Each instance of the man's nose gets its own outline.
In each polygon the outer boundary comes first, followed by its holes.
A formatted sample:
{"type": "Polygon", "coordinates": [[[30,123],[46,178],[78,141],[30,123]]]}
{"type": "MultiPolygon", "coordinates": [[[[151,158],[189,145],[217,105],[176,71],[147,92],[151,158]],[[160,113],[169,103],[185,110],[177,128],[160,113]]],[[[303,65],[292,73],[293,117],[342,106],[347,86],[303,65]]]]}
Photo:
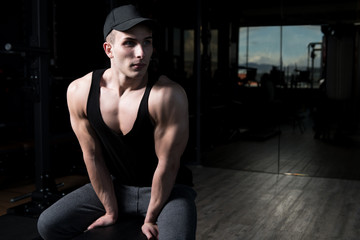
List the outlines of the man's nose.
{"type": "Polygon", "coordinates": [[[135,49],[135,55],[136,57],[141,59],[144,58],[145,54],[144,47],[140,44],[138,44],[135,49]]]}

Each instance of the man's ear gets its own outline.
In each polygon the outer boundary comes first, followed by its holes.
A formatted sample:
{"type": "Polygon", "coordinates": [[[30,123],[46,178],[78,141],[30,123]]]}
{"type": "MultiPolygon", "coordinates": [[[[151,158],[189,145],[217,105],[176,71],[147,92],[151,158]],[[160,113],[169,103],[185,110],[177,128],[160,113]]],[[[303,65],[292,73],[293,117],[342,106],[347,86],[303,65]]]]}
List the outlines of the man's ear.
{"type": "Polygon", "coordinates": [[[106,54],[109,58],[112,58],[113,57],[112,52],[112,45],[108,42],[107,41],[103,43],[103,47],[106,54]]]}

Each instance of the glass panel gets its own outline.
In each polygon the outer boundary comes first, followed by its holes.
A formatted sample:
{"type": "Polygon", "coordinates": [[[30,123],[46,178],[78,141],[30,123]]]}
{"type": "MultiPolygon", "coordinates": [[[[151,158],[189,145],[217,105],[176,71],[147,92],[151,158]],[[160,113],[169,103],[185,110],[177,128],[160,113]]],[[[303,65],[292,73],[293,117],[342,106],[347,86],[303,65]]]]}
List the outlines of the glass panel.
{"type": "Polygon", "coordinates": [[[266,73],[270,73],[272,69],[278,69],[280,64],[280,29],[279,25],[274,27],[250,27],[240,28],[239,35],[239,48],[238,63],[239,63],[238,76],[242,81],[246,76],[248,74],[246,82],[240,82],[237,84],[247,84],[250,86],[258,86],[261,80],[262,75],[266,73]]]}
{"type": "Polygon", "coordinates": [[[320,82],[322,70],[321,68],[322,64],[321,62],[322,58],[322,34],[320,26],[285,26],[283,29],[283,64],[286,75],[286,82],[289,87],[308,88],[315,87],[313,88],[318,88],[320,82]]]}
{"type": "MultiPolygon", "coordinates": [[[[211,156],[208,157],[210,165],[237,169],[268,172],[291,172],[291,166],[301,162],[301,156],[295,156],[289,153],[295,149],[288,144],[295,144],[300,135],[304,137],[305,129],[311,129],[312,121],[310,113],[313,109],[314,103],[302,93],[291,91],[290,87],[303,88],[318,87],[321,76],[322,36],[320,26],[273,26],[269,27],[245,27],[239,29],[239,39],[238,66],[232,106],[229,123],[230,133],[229,142],[217,148],[209,154],[219,159],[219,155],[223,156],[221,161],[211,162],[211,156]],[[305,75],[308,81],[303,83],[305,75]],[[310,78],[315,80],[310,83],[310,78]],[[310,105],[305,104],[310,101],[310,105]],[[282,133],[280,138],[280,128],[282,133]],[[279,151],[281,145],[281,155],[279,151]]],[[[307,130],[311,136],[311,131],[307,130]]]]}
{"type": "MultiPolygon", "coordinates": [[[[315,143],[312,130],[314,125],[313,113],[314,107],[318,104],[313,100],[318,93],[312,90],[313,87],[318,88],[321,69],[321,65],[319,59],[321,59],[321,47],[322,35],[320,26],[283,26],[283,63],[287,88],[281,93],[281,128],[282,132],[280,154],[280,172],[288,174],[310,174],[304,167],[309,161],[312,157],[313,151],[305,151],[304,147],[311,149],[315,143]],[[317,79],[316,83],[311,81],[312,76],[317,79]],[[313,58],[311,58],[311,52],[313,52],[313,58]],[[320,48],[320,51],[316,50],[320,48]]],[[[310,163],[309,169],[312,168],[310,163]]]]}
{"type": "MultiPolygon", "coordinates": [[[[188,78],[192,76],[193,75],[194,53],[194,30],[184,30],[184,69],[186,73],[186,77],[188,78]]],[[[212,75],[217,68],[218,66],[218,59],[217,55],[218,51],[218,30],[214,29],[216,30],[211,30],[210,52],[211,54],[211,67],[212,75]]],[[[201,45],[201,51],[202,49],[202,43],[201,45]]]]}
{"type": "MultiPolygon", "coordinates": [[[[229,135],[224,144],[215,147],[207,156],[207,164],[212,166],[243,170],[280,173],[291,175],[360,179],[357,170],[359,165],[360,143],[354,122],[351,107],[352,102],[344,99],[339,99],[329,94],[331,80],[335,81],[330,74],[330,63],[334,65],[331,74],[342,70],[352,56],[353,41],[352,37],[344,35],[346,31],[341,29],[341,34],[325,31],[328,35],[323,37],[322,26],[302,26],[250,27],[239,28],[238,62],[239,68],[232,72],[229,80],[231,88],[226,94],[226,98],[231,98],[232,103],[228,107],[230,112],[220,112],[221,120],[225,122],[223,132],[229,131],[229,135]],[[325,79],[324,67],[327,62],[329,78],[325,79]],[[344,51],[350,51],[345,56],[344,51]]],[[[332,82],[332,84],[346,84],[344,75],[351,73],[341,73],[341,82],[332,82]]]]}
{"type": "Polygon", "coordinates": [[[212,166],[243,170],[278,173],[278,153],[279,133],[274,113],[276,106],[267,95],[260,83],[263,74],[269,74],[273,68],[278,68],[280,61],[280,27],[249,27],[249,28],[239,28],[239,45],[238,60],[239,66],[231,76],[229,80],[231,88],[226,94],[225,98],[230,98],[231,102],[225,111],[222,109],[218,109],[222,122],[225,115],[227,118],[223,131],[228,133],[225,139],[225,143],[217,146],[207,154],[207,160],[206,164],[212,166]]]}
{"type": "Polygon", "coordinates": [[[174,28],[173,31],[173,55],[177,57],[181,56],[181,30],[178,28],[174,28]]]}
{"type": "Polygon", "coordinates": [[[245,27],[246,28],[240,28],[239,33],[239,45],[238,62],[239,66],[247,66],[248,60],[248,34],[249,28],[245,27]]]}
{"type": "Polygon", "coordinates": [[[186,77],[189,78],[193,75],[194,55],[194,30],[184,30],[184,69],[186,73],[186,77]]]}
{"type": "Polygon", "coordinates": [[[211,62],[211,75],[214,76],[214,72],[218,67],[218,55],[217,57],[218,51],[218,30],[214,29],[212,30],[211,31],[211,39],[210,44],[211,62]]]}

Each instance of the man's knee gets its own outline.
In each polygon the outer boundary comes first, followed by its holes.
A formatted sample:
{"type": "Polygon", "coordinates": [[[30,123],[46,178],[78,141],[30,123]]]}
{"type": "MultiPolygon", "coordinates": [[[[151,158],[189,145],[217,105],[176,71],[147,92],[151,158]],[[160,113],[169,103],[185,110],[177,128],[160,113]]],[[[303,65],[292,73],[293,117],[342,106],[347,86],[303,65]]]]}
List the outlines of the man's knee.
{"type": "Polygon", "coordinates": [[[196,206],[195,202],[196,192],[189,188],[184,188],[180,187],[173,191],[168,203],[166,204],[158,218],[158,222],[161,239],[195,239],[196,230],[197,224],[197,213],[196,206]]]}
{"type": "Polygon", "coordinates": [[[46,213],[48,212],[43,212],[40,216],[38,220],[37,225],[38,231],[41,237],[46,240],[49,239],[57,239],[52,235],[54,235],[56,224],[54,223],[54,219],[49,216],[50,215],[46,213]]]}
{"type": "Polygon", "coordinates": [[[172,208],[170,211],[174,211],[179,213],[184,213],[185,215],[186,216],[191,218],[196,217],[196,212],[197,212],[195,203],[196,193],[192,188],[185,186],[179,186],[175,187],[173,192],[169,200],[169,207],[172,208]]]}

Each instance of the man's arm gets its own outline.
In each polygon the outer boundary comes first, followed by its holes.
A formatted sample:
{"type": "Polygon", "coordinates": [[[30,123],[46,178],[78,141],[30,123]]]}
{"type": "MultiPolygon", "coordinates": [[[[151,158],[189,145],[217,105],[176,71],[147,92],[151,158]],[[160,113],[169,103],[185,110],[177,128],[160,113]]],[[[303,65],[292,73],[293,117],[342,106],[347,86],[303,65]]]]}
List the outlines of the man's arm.
{"type": "Polygon", "coordinates": [[[155,130],[154,134],[155,144],[155,148],[158,159],[158,164],[153,177],[151,197],[145,221],[142,229],[144,233],[149,239],[158,236],[158,230],[156,224],[157,218],[166,202],[171,192],[175,182],[180,163],[180,158],[183,153],[187,143],[189,134],[188,104],[185,92],[179,85],[167,79],[161,79],[154,87],[149,100],[150,101],[149,110],[155,121],[155,130]]]}
{"type": "Polygon", "coordinates": [[[91,74],[89,74],[84,77],[73,82],[69,85],[67,93],[67,98],[71,124],[79,142],[83,153],[84,160],[91,183],[96,193],[103,205],[106,211],[105,215],[101,217],[87,228],[90,229],[99,226],[112,225],[117,219],[118,209],[112,181],[110,174],[105,164],[102,156],[100,144],[86,116],[86,109],[88,94],[90,87],[91,74]]]}

